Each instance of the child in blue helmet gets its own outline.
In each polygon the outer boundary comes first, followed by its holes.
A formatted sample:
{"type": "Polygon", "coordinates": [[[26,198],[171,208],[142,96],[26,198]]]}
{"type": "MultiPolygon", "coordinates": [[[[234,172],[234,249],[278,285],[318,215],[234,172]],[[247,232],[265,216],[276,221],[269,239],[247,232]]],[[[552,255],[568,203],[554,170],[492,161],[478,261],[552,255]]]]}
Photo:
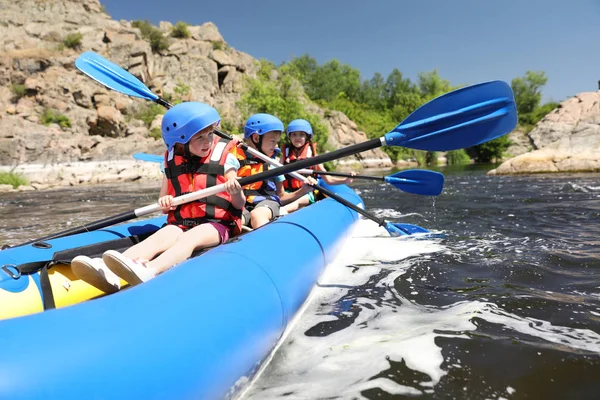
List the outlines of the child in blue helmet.
{"type": "MultiPolygon", "coordinates": [[[[311,125],[307,120],[301,119],[296,119],[289,123],[287,129],[287,133],[289,144],[283,145],[281,156],[281,163],[285,165],[304,159],[317,156],[316,143],[312,142],[313,131],[311,125]]],[[[284,207],[287,212],[293,212],[316,201],[316,196],[314,191],[305,195],[284,207]]],[[[301,181],[286,174],[284,184],[285,190],[289,192],[296,192],[302,185],[301,181]]],[[[353,178],[338,178],[326,175],[320,176],[324,182],[330,185],[349,184],[353,182],[353,178]]],[[[315,171],[327,171],[321,164],[310,167],[315,171]]],[[[356,176],[355,171],[349,174],[356,176]]]]}
{"type": "Polygon", "coordinates": [[[203,103],[188,102],[176,105],[165,114],[162,124],[162,135],[167,147],[165,158],[165,173],[158,201],[164,212],[168,214],[167,224],[147,239],[131,247],[122,254],[113,250],[106,251],[101,259],[91,259],[82,255],[73,259],[72,268],[75,275],[108,294],[120,290],[120,278],[133,285],[145,282],[191,256],[194,251],[220,244],[241,231],[241,218],[245,197],[237,178],[238,163],[232,151],[238,142],[221,139],[213,133],[221,119],[216,109],[203,103]],[[173,202],[174,197],[190,192],[204,189],[219,184],[225,184],[226,192],[174,207],[173,202]]]}
{"type": "MultiPolygon", "coordinates": [[[[283,183],[285,179],[282,175],[277,177],[245,186],[246,202],[244,214],[244,222],[253,228],[257,228],[267,223],[280,215],[280,206],[293,202],[312,190],[311,185],[303,185],[296,193],[288,193],[284,190],[283,183]]],[[[275,157],[278,143],[283,132],[283,124],[276,116],[261,113],[252,115],[247,121],[244,128],[244,138],[248,146],[263,153],[269,157],[275,157]]],[[[270,168],[263,160],[256,158],[242,149],[236,148],[236,156],[240,164],[238,171],[238,177],[244,177],[253,175],[270,168]]],[[[309,178],[310,183],[316,183],[315,179],[309,178]]]]}

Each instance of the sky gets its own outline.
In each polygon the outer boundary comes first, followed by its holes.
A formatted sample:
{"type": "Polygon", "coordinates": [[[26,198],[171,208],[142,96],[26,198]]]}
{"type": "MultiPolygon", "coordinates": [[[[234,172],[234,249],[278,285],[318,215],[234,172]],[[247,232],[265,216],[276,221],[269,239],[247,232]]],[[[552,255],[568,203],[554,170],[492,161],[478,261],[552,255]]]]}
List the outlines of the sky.
{"type": "Polygon", "coordinates": [[[510,83],[513,78],[524,76],[527,70],[545,72],[549,82],[543,89],[543,101],[561,101],[581,92],[598,90],[600,75],[600,52],[598,48],[600,33],[600,0],[311,0],[161,0],[99,0],[113,19],[147,20],[156,25],[161,21],[183,21],[194,26],[213,21],[229,46],[249,54],[258,59],[263,58],[278,64],[307,53],[322,64],[334,58],[361,71],[361,79],[370,79],[376,71],[386,77],[395,67],[414,82],[420,73],[437,69],[441,77],[456,85],[464,85],[499,79],[510,83]]]}

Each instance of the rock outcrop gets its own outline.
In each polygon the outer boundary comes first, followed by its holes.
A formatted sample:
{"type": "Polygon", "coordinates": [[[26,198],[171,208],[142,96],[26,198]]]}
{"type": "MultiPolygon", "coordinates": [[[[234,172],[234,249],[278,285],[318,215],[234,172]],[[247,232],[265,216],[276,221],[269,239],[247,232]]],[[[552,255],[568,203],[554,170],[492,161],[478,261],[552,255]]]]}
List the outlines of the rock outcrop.
{"type": "Polygon", "coordinates": [[[490,171],[490,174],[517,174],[551,172],[567,172],[600,171],[600,91],[582,93],[563,102],[553,111],[542,119],[527,136],[534,151],[532,151],[508,160],[494,170],[490,171]]]}
{"type": "MultiPolygon", "coordinates": [[[[154,92],[162,96],[176,96],[181,100],[198,100],[215,106],[228,121],[237,124],[241,122],[242,115],[236,104],[244,91],[244,76],[255,77],[260,64],[253,57],[228,46],[215,25],[209,22],[202,25],[188,27],[191,37],[183,39],[169,38],[168,49],[153,53],[149,43],[129,21],[114,21],[106,14],[98,0],[0,0],[2,15],[0,19],[0,166],[128,159],[135,152],[148,152],[158,154],[165,150],[159,132],[161,116],[151,109],[151,103],[144,100],[131,98],[105,88],[75,69],[74,61],[84,51],[94,51],[126,69],[143,82],[154,92]],[[79,36],[79,43],[69,48],[64,45],[66,38],[79,36]]],[[[329,145],[336,148],[368,140],[354,123],[341,113],[327,113],[313,105],[330,127],[329,145]]],[[[381,150],[375,150],[350,159],[363,167],[388,167],[393,164],[381,150]]],[[[164,21],[159,27],[167,36],[173,25],[164,21]]]]}

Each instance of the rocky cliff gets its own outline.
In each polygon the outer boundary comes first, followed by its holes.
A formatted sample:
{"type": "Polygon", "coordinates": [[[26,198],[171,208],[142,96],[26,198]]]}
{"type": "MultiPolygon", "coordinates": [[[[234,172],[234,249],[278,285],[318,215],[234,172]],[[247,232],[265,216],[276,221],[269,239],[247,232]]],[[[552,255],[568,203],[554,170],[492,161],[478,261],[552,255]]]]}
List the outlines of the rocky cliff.
{"type": "Polygon", "coordinates": [[[529,134],[520,133],[518,137],[521,146],[512,148],[517,152],[524,149],[528,140],[531,151],[517,156],[501,164],[497,169],[490,171],[490,174],[509,174],[530,173],[600,171],[600,91],[582,93],[563,102],[553,111],[542,119],[529,134]]]}
{"type": "MultiPolygon", "coordinates": [[[[162,116],[153,116],[146,100],[132,98],[106,89],[81,73],[74,67],[74,61],[82,52],[90,50],[100,54],[128,70],[160,96],[177,95],[183,100],[198,100],[215,106],[228,121],[240,123],[242,116],[236,105],[244,90],[244,76],[255,76],[259,63],[251,56],[229,47],[215,25],[209,22],[199,26],[189,26],[190,37],[181,39],[169,38],[168,49],[153,52],[148,41],[143,39],[140,31],[129,21],[116,21],[106,14],[98,0],[0,0],[0,165],[47,164],[70,162],[129,159],[135,151],[159,153],[165,151],[162,141],[156,138],[162,116]],[[65,45],[65,40],[78,36],[78,45],[65,45]]],[[[346,116],[338,112],[326,112],[311,104],[315,111],[322,115],[330,129],[330,144],[335,148],[361,142],[367,139],[346,116]]],[[[388,167],[392,165],[388,157],[378,149],[347,160],[365,167],[388,167]]],[[[173,30],[172,23],[162,22],[159,28],[167,35],[173,30]]]]}

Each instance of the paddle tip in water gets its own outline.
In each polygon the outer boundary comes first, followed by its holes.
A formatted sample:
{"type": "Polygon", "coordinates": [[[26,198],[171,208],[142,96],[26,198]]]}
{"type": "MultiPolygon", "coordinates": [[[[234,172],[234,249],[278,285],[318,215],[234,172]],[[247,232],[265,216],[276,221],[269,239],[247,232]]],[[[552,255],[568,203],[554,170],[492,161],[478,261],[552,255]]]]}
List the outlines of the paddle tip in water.
{"type": "Polygon", "coordinates": [[[385,226],[385,228],[392,237],[408,237],[423,240],[433,239],[446,238],[446,235],[441,233],[434,233],[420,226],[406,223],[392,223],[388,222],[385,226]]]}

